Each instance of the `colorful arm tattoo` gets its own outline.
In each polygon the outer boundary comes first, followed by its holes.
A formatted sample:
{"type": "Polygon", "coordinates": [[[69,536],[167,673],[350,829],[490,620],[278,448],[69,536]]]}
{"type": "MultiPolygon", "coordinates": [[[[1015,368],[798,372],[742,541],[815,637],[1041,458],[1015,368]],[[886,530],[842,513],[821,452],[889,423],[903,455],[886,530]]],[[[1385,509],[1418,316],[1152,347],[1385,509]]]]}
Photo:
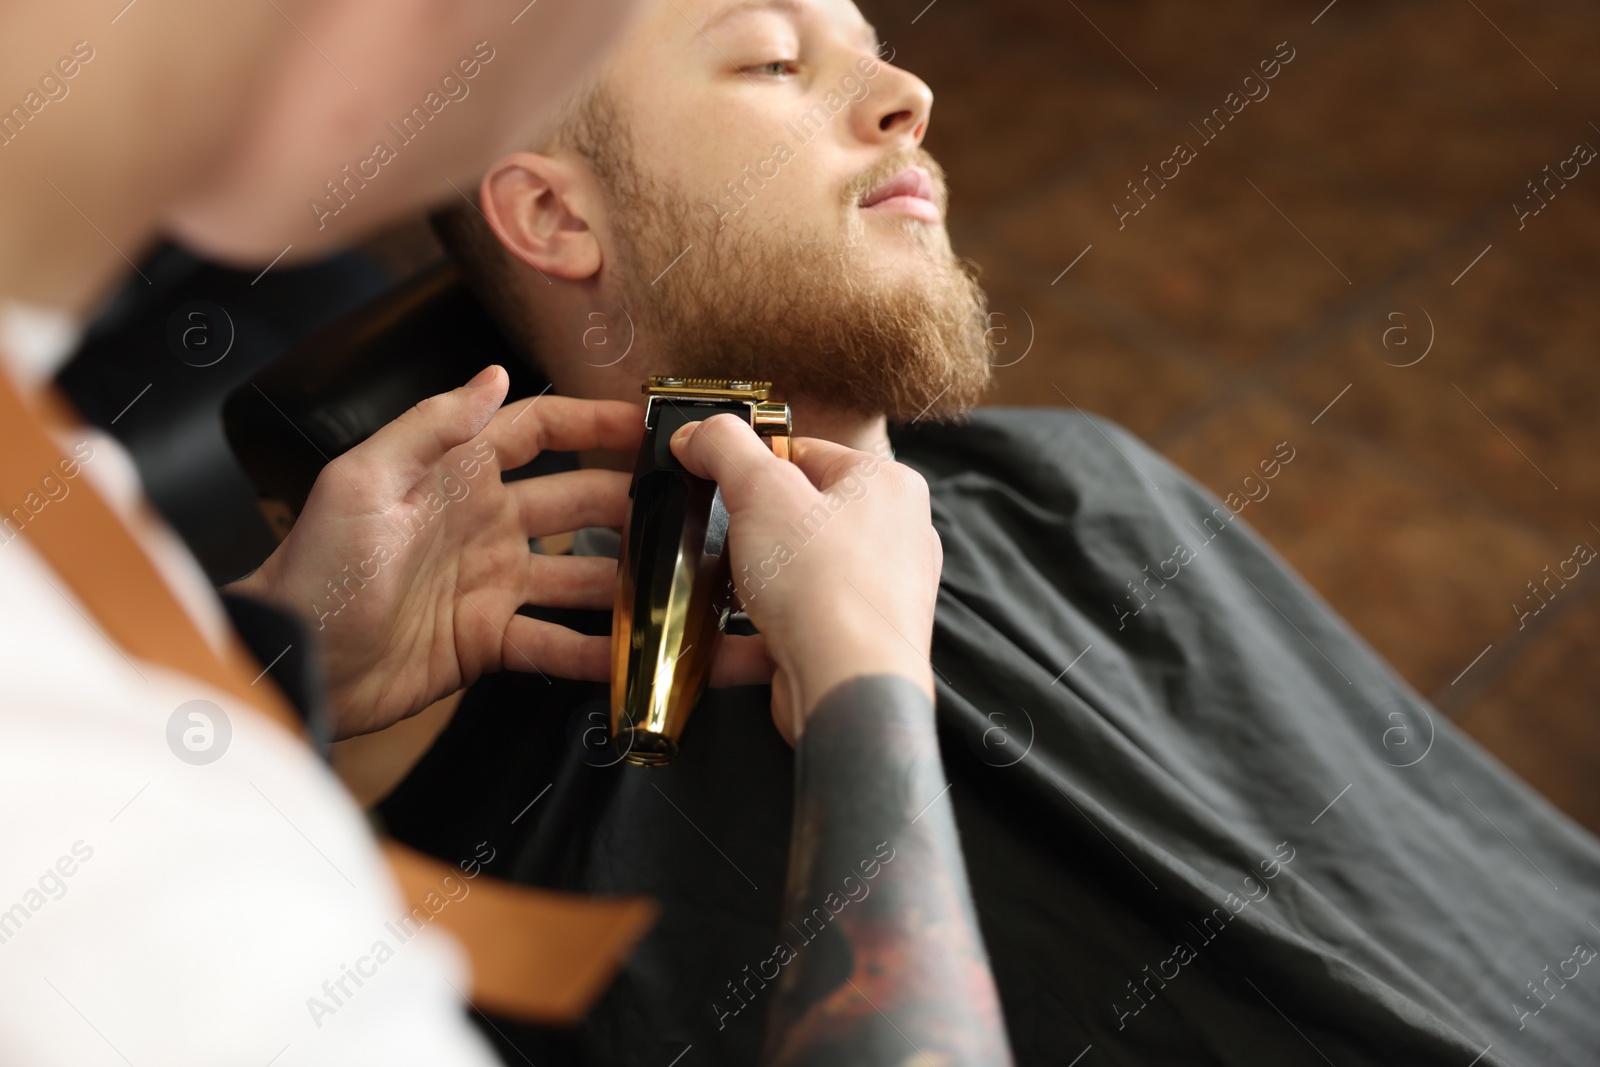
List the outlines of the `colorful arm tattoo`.
{"type": "Polygon", "coordinates": [[[795,821],[781,941],[761,970],[780,969],[762,1062],[770,1067],[881,1065],[942,1067],[1007,1065],[1012,1062],[997,996],[977,926],[940,759],[932,706],[915,684],[897,675],[855,678],[824,696],[808,722],[798,748],[795,821]]]}

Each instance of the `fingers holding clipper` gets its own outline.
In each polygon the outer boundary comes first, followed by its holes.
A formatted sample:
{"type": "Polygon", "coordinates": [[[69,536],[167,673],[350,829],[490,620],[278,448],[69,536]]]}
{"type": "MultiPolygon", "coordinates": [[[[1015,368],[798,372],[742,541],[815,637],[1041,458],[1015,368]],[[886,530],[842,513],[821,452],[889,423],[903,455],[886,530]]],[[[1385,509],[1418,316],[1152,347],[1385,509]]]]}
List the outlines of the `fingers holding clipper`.
{"type": "Polygon", "coordinates": [[[575,680],[600,682],[610,678],[611,650],[609,636],[584,635],[563,626],[518,614],[512,616],[505,628],[502,640],[501,665],[506,670],[541,674],[575,680]]]}
{"type": "Polygon", "coordinates": [[[733,513],[753,503],[753,495],[760,485],[777,478],[779,484],[796,477],[792,464],[777,458],[748,423],[731,414],[718,414],[704,421],[686,424],[675,433],[671,442],[673,453],[692,474],[715,481],[721,489],[724,505],[733,513]]]}
{"type": "Polygon", "coordinates": [[[517,504],[523,534],[529,538],[549,536],[590,527],[620,527],[625,522],[628,508],[630,476],[622,472],[591,468],[538,476],[508,483],[507,490],[517,504]]]}
{"type": "Polygon", "coordinates": [[[362,482],[368,472],[382,480],[394,479],[394,488],[410,487],[451,450],[473,439],[483,430],[500,407],[510,383],[504,368],[493,364],[464,385],[449,392],[426,398],[347,454],[364,465],[355,481],[362,482]]]}
{"type": "Polygon", "coordinates": [[[562,555],[551,556],[529,553],[523,597],[526,604],[542,608],[610,609],[616,596],[616,560],[602,556],[597,557],[562,555]]]}
{"type": "Polygon", "coordinates": [[[708,682],[714,689],[748,685],[764,684],[771,681],[775,667],[763,636],[726,635],[721,640],[708,682]]]}
{"type": "Polygon", "coordinates": [[[841,444],[823,439],[800,437],[791,442],[791,459],[794,465],[803,471],[809,480],[817,489],[826,492],[862,465],[873,461],[872,454],[853,449],[841,444]]]}
{"type": "Polygon", "coordinates": [[[529,462],[545,450],[574,452],[588,450],[630,451],[637,448],[644,429],[639,407],[620,401],[587,400],[550,394],[540,394],[505,406],[488,426],[486,437],[497,452],[503,470],[515,469],[529,462]]]}

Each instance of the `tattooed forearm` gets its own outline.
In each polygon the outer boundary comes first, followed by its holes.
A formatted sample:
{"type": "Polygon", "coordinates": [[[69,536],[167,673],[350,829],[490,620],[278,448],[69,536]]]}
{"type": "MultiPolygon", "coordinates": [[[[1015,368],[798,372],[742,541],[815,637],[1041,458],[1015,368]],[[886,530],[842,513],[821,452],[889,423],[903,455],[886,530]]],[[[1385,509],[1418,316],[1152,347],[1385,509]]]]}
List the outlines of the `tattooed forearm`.
{"type": "Polygon", "coordinates": [[[931,704],[913,683],[896,675],[857,678],[827,695],[809,719],[798,749],[796,812],[783,926],[773,960],[781,967],[763,1060],[770,1067],[882,1065],[1003,1065],[1011,1062],[996,992],[979,936],[940,762],[931,704]]]}

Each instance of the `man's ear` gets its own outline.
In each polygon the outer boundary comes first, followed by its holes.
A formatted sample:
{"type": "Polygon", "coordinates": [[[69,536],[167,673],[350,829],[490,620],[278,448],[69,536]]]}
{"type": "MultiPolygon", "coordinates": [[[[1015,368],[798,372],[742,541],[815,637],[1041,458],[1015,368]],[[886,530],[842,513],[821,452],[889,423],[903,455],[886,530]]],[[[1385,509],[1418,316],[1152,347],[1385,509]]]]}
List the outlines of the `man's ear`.
{"type": "Polygon", "coordinates": [[[481,210],[500,243],[514,257],[546,275],[575,281],[594,277],[603,261],[599,241],[585,218],[580,173],[568,162],[529,152],[519,152],[500,158],[486,172],[479,189],[481,210]]]}

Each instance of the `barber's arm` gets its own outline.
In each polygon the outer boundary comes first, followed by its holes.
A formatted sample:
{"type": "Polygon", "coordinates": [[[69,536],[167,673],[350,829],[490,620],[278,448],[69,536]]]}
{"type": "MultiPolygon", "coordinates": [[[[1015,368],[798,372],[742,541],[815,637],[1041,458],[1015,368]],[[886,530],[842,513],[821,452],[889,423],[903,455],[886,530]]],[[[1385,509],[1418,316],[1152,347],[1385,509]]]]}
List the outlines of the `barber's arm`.
{"type": "Polygon", "coordinates": [[[928,654],[942,553],[930,520],[927,487],[916,473],[889,460],[818,440],[796,440],[793,465],[776,459],[737,418],[722,416],[680,430],[673,448],[688,469],[718,481],[729,516],[734,575],[761,564],[765,584],[745,604],[774,661],[773,712],[779,729],[797,748],[796,812],[783,926],[773,956],[760,970],[777,984],[764,1056],[766,1064],[1009,1064],[1011,1059],[994,984],[979,935],[938,752],[928,654]],[[801,516],[824,513],[822,525],[799,523],[801,516]],[[795,529],[817,531],[797,545],[795,529]]]}

